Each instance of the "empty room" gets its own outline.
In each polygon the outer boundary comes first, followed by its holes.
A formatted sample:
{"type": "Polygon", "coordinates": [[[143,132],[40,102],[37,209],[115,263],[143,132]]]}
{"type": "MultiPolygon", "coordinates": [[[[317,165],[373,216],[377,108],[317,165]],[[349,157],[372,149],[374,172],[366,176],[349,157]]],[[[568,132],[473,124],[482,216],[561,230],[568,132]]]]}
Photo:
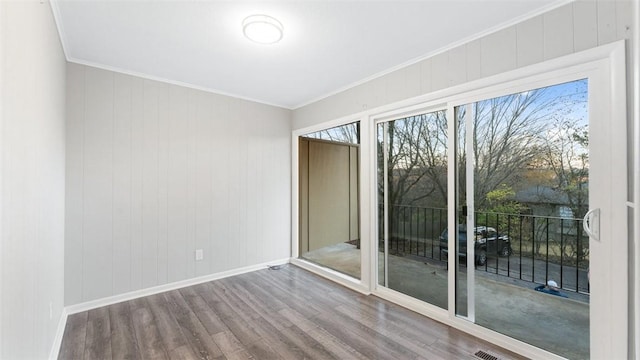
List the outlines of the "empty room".
{"type": "Polygon", "coordinates": [[[73,0],[0,0],[0,359],[640,359],[640,3],[636,0],[208,1],[73,0]]]}

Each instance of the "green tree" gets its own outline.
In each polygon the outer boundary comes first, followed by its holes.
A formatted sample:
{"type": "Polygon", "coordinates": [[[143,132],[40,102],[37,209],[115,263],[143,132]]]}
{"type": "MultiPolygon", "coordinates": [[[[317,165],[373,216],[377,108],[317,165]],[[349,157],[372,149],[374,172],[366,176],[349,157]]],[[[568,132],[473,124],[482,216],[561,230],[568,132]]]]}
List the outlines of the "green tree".
{"type": "Polygon", "coordinates": [[[484,207],[479,208],[476,217],[476,224],[490,226],[495,228],[503,232],[509,227],[509,219],[508,215],[516,215],[521,213],[526,207],[514,200],[515,192],[511,186],[503,183],[496,188],[488,192],[485,197],[484,207]]]}

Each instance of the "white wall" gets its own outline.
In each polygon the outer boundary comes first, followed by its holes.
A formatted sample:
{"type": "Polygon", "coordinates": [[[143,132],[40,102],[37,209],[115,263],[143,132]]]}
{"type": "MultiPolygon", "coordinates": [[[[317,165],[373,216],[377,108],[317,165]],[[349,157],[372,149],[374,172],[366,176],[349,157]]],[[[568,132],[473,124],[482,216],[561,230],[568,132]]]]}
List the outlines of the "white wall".
{"type": "Polygon", "coordinates": [[[49,2],[11,2],[1,1],[0,9],[0,180],[0,359],[47,358],[52,347],[58,323],[61,317],[63,305],[64,208],[65,62],[49,2]]]}
{"type": "Polygon", "coordinates": [[[290,257],[290,111],[282,109],[76,64],[69,64],[67,69],[67,127],[65,289],[65,304],[70,305],[196,277],[290,257]],[[195,262],[195,249],[204,249],[204,261],[195,262]]]}
{"type": "MultiPolygon", "coordinates": [[[[579,0],[530,19],[425,59],[419,62],[300,108],[293,111],[293,129],[300,129],[420,95],[434,92],[481,78],[501,73],[623,39],[632,39],[634,26],[632,18],[632,0],[579,0]]],[[[640,285],[640,279],[635,279],[633,270],[640,260],[635,258],[634,237],[629,235],[629,251],[622,256],[629,256],[629,297],[629,305],[638,304],[638,300],[634,298],[634,289],[640,285]]],[[[631,85],[633,77],[631,41],[627,41],[628,114],[632,113],[633,102],[638,100],[631,85]]],[[[638,165],[632,162],[633,117],[628,115],[629,128],[629,174],[638,165]]],[[[630,323],[630,355],[635,342],[639,337],[634,332],[630,323]]],[[[640,309],[631,308],[629,313],[634,315],[635,321],[640,322],[640,309]]],[[[633,199],[632,184],[640,180],[629,178],[629,200],[633,199]]]]}

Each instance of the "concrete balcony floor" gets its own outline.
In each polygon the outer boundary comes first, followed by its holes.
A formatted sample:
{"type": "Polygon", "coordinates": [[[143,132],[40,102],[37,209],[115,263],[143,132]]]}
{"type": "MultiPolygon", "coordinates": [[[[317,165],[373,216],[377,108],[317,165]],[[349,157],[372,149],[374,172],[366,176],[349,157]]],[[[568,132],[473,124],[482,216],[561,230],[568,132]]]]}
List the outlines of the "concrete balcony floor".
{"type": "MultiPolygon", "coordinates": [[[[563,291],[570,298],[564,298],[534,291],[536,284],[489,274],[483,271],[475,271],[475,322],[479,325],[570,359],[589,359],[589,312],[588,295],[570,293],[563,291]]],[[[440,262],[427,262],[427,259],[390,255],[388,259],[389,263],[389,288],[445,309],[448,303],[447,296],[448,269],[440,262]]],[[[305,253],[302,257],[310,261],[360,279],[360,251],[353,245],[342,243],[305,253]]],[[[466,309],[466,267],[460,270],[461,289],[458,305],[458,309],[466,309]]]]}

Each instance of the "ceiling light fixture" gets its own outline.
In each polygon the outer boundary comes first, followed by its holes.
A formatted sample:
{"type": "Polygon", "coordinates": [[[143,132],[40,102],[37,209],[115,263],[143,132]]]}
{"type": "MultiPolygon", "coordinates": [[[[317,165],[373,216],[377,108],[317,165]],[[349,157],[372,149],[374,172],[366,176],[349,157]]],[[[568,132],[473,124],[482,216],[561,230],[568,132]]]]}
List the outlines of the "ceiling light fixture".
{"type": "Polygon", "coordinates": [[[272,17],[265,15],[252,15],[244,19],[242,23],[244,36],[252,41],[263,44],[273,44],[279,42],[283,36],[283,26],[279,21],[272,17]]]}

